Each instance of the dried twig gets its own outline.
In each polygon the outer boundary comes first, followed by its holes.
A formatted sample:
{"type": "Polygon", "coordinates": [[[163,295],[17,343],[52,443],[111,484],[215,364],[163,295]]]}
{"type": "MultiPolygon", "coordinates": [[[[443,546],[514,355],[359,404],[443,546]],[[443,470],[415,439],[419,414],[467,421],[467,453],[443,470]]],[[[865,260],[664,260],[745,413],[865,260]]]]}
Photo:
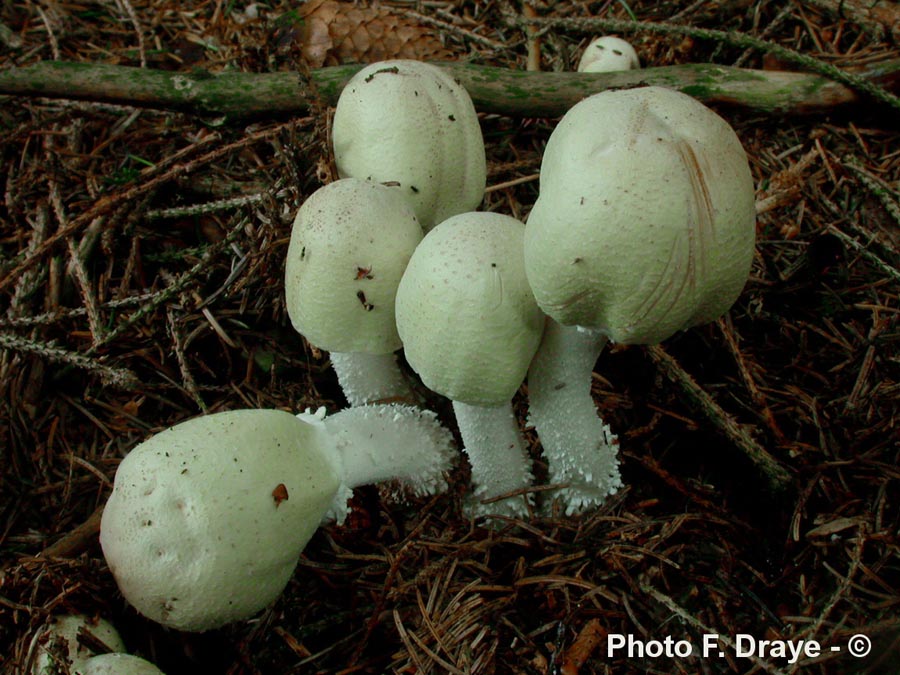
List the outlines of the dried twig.
{"type": "Polygon", "coordinates": [[[791,477],[787,470],[766,450],[761,446],[715,402],[709,394],[659,345],[652,345],[647,350],[652,360],[662,369],[669,379],[679,386],[690,399],[695,402],[710,421],[721,431],[764,473],[773,489],[783,490],[791,483],[791,477]]]}

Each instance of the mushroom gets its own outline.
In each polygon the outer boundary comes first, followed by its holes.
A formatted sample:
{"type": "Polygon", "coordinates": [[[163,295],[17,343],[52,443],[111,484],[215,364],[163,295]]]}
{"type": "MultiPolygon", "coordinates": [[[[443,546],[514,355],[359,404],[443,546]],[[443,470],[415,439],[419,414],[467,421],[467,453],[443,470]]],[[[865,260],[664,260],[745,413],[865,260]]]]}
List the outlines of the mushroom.
{"type": "Polygon", "coordinates": [[[546,339],[551,347],[540,349],[529,374],[529,413],[548,459],[551,481],[569,485],[560,492],[567,514],[598,504],[621,485],[611,433],[597,418],[589,393],[592,368],[607,339],[624,344],[653,344],[687,328],[713,320],[730,309],[748,278],[755,242],[754,188],[747,157],[733,129],[717,114],[685,94],[658,86],[599,93],[582,101],[569,110],[552,133],[542,159],[539,197],[528,219],[524,244],[527,275],[539,307],[562,326],[549,326],[546,339]]]}
{"type": "Polygon", "coordinates": [[[305,201],[295,217],[286,259],[285,286],[287,309],[294,328],[316,346],[330,352],[331,362],[347,400],[352,405],[395,399],[409,400],[413,397],[409,384],[398,366],[395,353],[401,345],[394,318],[394,296],[406,264],[424,233],[411,207],[401,195],[400,189],[347,177],[320,188],[305,201]]]}
{"type": "Polygon", "coordinates": [[[86,662],[80,675],[165,675],[155,665],[139,657],[122,653],[111,653],[90,658],[86,662]]]}
{"type": "Polygon", "coordinates": [[[466,90],[437,66],[413,60],[391,60],[370,64],[353,76],[342,91],[334,112],[332,135],[336,167],[341,178],[350,176],[381,182],[395,182],[411,201],[420,223],[426,231],[450,216],[475,209],[482,201],[486,183],[486,160],[482,134],[474,106],[466,90]]]}
{"type": "Polygon", "coordinates": [[[343,520],[352,487],[395,478],[418,494],[432,494],[446,488],[445,474],[452,457],[450,434],[438,424],[433,414],[410,406],[386,405],[353,407],[326,418],[323,411],[295,415],[279,410],[240,410],[221,412],[185,421],[147,439],[121,461],[101,522],[100,542],[108,565],[124,597],[143,615],[166,626],[187,631],[203,631],[251,616],[276,599],[288,582],[303,549],[323,519],[343,520]]]}
{"type": "Polygon", "coordinates": [[[31,671],[34,675],[49,675],[61,672],[79,673],[83,675],[85,663],[96,653],[88,644],[78,639],[80,633],[86,633],[112,651],[125,651],[125,644],[114,626],[106,620],[77,614],[56,616],[37,632],[32,645],[37,651],[31,671]]]}
{"type": "Polygon", "coordinates": [[[544,319],[535,302],[525,276],[523,253],[523,224],[507,215],[471,212],[451,217],[430,231],[416,249],[401,280],[396,299],[396,317],[407,360],[428,388],[451,399],[471,468],[475,499],[469,506],[472,514],[522,516],[527,513],[527,500],[519,497],[488,503],[483,502],[531,486],[532,478],[530,463],[510,401],[521,384],[540,339],[544,319]]]}
{"type": "Polygon", "coordinates": [[[640,60],[635,50],[629,42],[614,36],[602,36],[595,39],[588,44],[583,53],[577,67],[577,72],[607,72],[622,71],[640,68],[640,60]]]}

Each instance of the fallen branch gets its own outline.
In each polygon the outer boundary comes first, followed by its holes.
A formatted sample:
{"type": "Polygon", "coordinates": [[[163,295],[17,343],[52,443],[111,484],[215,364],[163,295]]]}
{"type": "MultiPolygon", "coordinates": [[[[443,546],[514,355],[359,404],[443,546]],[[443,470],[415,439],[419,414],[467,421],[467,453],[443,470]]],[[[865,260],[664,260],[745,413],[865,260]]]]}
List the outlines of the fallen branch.
{"type": "MultiPolygon", "coordinates": [[[[863,96],[850,87],[818,74],[745,69],[711,64],[688,64],[614,73],[527,72],[461,63],[441,63],[468,91],[479,111],[525,117],[558,117],[584,97],[603,90],[648,85],[660,85],[678,89],[704,102],[728,104],[767,114],[809,114],[860,101],[863,96]]],[[[84,100],[179,111],[192,114],[236,118],[300,114],[309,110],[311,100],[333,106],[346,82],[363,66],[357,64],[314,69],[307,76],[292,72],[212,74],[206,71],[182,73],[114,65],[55,61],[45,61],[0,71],[0,94],[84,100]]],[[[900,76],[900,59],[876,66],[859,75],[868,83],[892,86],[900,76]]]]}

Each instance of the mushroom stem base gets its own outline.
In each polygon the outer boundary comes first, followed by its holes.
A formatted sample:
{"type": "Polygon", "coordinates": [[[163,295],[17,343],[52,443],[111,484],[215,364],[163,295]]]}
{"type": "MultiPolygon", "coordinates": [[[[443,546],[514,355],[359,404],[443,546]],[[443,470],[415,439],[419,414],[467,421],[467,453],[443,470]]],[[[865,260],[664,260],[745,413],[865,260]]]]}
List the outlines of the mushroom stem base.
{"type": "Polygon", "coordinates": [[[531,502],[531,495],[518,494],[498,501],[487,501],[494,498],[530,487],[533,481],[530,459],[525,450],[524,440],[510,403],[494,407],[477,406],[454,401],[453,407],[465,450],[470,462],[472,481],[474,488],[470,512],[473,516],[496,515],[515,517],[524,517],[528,515],[528,506],[531,502]]]}
{"type": "Polygon", "coordinates": [[[599,417],[591,393],[591,375],[596,361],[606,344],[607,338],[598,332],[573,326],[564,326],[548,318],[543,339],[528,372],[529,423],[535,427],[548,465],[550,482],[566,486],[548,494],[552,498],[560,499],[566,515],[582,512],[601,503],[622,485],[618,467],[616,438],[599,417]]]}
{"type": "MultiPolygon", "coordinates": [[[[363,485],[379,483],[390,480],[397,480],[416,494],[425,495],[435,494],[447,488],[446,475],[456,455],[450,432],[440,425],[434,413],[412,406],[396,404],[376,404],[349,408],[325,417],[323,422],[334,443],[341,465],[339,471],[343,485],[350,489],[363,485]]],[[[334,504],[332,514],[339,523],[345,514],[347,493],[342,504],[334,504]]]]}

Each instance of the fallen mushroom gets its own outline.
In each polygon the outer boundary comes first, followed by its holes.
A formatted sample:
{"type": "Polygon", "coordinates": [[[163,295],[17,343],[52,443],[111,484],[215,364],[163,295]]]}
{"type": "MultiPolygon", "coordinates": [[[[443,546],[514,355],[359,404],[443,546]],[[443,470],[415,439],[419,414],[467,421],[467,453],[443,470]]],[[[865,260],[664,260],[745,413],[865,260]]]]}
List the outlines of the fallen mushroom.
{"type": "Polygon", "coordinates": [[[475,108],[466,90],[437,66],[422,62],[407,60],[391,60],[370,64],[358,72],[343,89],[334,112],[332,135],[336,165],[340,176],[396,183],[413,206],[420,223],[426,231],[450,216],[475,209],[482,201],[486,184],[486,163],[483,139],[475,108]]]}
{"type": "Polygon", "coordinates": [[[354,178],[345,178],[320,188],[303,203],[294,220],[285,266],[285,289],[287,310],[294,327],[314,345],[330,352],[331,362],[348,402],[353,405],[396,399],[409,400],[413,398],[409,384],[398,366],[395,353],[401,346],[394,316],[394,298],[403,270],[424,233],[411,208],[398,189],[354,178]]]}
{"type": "Polygon", "coordinates": [[[637,53],[630,43],[620,38],[613,36],[602,36],[591,41],[582,54],[577,67],[577,72],[611,72],[628,70],[640,68],[640,61],[637,53]]]}
{"type": "Polygon", "coordinates": [[[755,234],[754,188],[747,157],[734,131],[721,117],[687,95],[660,86],[599,93],[578,103],[562,119],[549,139],[542,161],[539,197],[528,219],[525,236],[526,271],[539,307],[561,325],[547,329],[554,356],[539,362],[541,351],[529,374],[529,415],[547,455],[551,482],[568,485],[558,493],[568,514],[599,504],[620,485],[615,443],[608,429],[598,420],[590,394],[590,377],[595,361],[608,339],[621,344],[653,344],[687,328],[713,320],[730,308],[747,280],[754,250],[755,234]]]}
{"type": "Polygon", "coordinates": [[[532,478],[530,463],[510,401],[521,384],[540,338],[544,318],[535,302],[525,276],[522,246],[524,225],[513,218],[499,214],[471,212],[452,217],[431,230],[416,249],[401,280],[396,299],[396,318],[407,361],[430,389],[451,399],[465,450],[471,466],[474,498],[469,506],[472,514],[523,516],[528,512],[526,499],[520,496],[487,503],[482,502],[531,486],[532,478]]]}
{"type": "Polygon", "coordinates": [[[80,675],[165,675],[155,665],[139,657],[122,653],[111,653],[90,658],[86,662],[80,675]]]}
{"type": "Polygon", "coordinates": [[[352,487],[395,478],[418,494],[432,494],[446,488],[445,473],[453,457],[450,434],[438,424],[433,414],[410,406],[376,405],[351,408],[324,418],[324,411],[297,415],[275,410],[233,410],[188,420],[157,434],[137,446],[121,462],[101,523],[100,541],[107,562],[124,597],[142,614],[164,625],[185,631],[203,631],[251,616],[276,599],[286,585],[307,542],[324,519],[344,520],[352,487]]]}
{"type": "Polygon", "coordinates": [[[32,675],[52,675],[62,672],[83,675],[86,662],[97,653],[84,641],[79,639],[79,633],[86,633],[112,651],[125,651],[125,645],[120,635],[112,624],[102,618],[93,618],[83,615],[63,615],[54,617],[36,633],[33,644],[36,653],[31,671],[32,675]]]}

